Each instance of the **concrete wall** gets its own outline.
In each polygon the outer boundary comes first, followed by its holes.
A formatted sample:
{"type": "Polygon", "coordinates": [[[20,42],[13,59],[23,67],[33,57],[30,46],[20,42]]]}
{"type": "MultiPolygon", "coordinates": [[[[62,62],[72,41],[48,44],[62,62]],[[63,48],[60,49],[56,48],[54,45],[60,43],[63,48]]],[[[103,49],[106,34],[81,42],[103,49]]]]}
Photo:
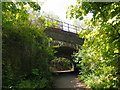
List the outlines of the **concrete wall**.
{"type": "Polygon", "coordinates": [[[77,45],[82,45],[84,41],[81,37],[80,39],[77,34],[69,32],[64,31],[59,29],[53,28],[47,28],[45,31],[45,33],[50,37],[54,39],[52,40],[56,40],[66,42],[74,45],[79,44],[77,45]]]}

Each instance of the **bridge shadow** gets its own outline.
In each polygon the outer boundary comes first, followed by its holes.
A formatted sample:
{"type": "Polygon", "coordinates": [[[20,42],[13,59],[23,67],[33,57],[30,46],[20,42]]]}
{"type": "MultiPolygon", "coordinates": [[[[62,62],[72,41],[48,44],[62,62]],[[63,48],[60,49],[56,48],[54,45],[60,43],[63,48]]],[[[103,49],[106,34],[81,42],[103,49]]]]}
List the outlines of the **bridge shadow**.
{"type": "Polygon", "coordinates": [[[54,54],[56,57],[60,57],[67,58],[69,61],[70,59],[70,61],[72,65],[72,70],[58,71],[59,72],[74,72],[79,73],[80,68],[77,67],[77,64],[74,60],[73,53],[77,53],[79,51],[77,49],[70,47],[65,46],[61,46],[53,49],[56,51],[58,51],[54,54]]]}

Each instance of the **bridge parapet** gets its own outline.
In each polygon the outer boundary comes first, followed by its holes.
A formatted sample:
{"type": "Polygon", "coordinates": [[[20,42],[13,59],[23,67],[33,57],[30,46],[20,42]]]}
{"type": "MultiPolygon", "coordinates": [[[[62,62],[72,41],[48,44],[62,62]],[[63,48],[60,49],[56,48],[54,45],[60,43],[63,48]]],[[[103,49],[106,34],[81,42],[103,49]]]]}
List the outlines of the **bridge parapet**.
{"type": "Polygon", "coordinates": [[[84,28],[76,26],[62,21],[54,19],[55,18],[46,17],[47,21],[47,26],[48,28],[51,24],[54,28],[57,28],[68,32],[72,32],[77,34],[80,30],[84,30],[82,29],[84,28]],[[53,23],[49,23],[49,21],[51,22],[53,23]]]}

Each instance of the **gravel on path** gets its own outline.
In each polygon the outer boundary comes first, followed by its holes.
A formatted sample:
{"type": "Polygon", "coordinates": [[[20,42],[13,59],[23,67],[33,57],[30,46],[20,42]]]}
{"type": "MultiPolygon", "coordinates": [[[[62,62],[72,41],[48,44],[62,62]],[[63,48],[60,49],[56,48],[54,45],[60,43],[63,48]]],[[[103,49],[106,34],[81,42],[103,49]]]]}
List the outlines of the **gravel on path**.
{"type": "Polygon", "coordinates": [[[55,76],[54,79],[54,88],[76,88],[76,90],[89,90],[87,89],[91,90],[86,86],[84,86],[86,85],[81,82],[80,81],[77,77],[77,76],[78,75],[73,72],[59,72],[61,73],[57,73],[59,74],[55,76]]]}

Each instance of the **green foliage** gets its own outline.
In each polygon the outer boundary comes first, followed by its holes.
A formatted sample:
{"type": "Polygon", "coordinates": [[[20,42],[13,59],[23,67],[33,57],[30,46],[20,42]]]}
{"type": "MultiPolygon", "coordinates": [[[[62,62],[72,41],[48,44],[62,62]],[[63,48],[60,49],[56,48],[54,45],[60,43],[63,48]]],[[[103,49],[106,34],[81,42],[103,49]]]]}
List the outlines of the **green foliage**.
{"type": "Polygon", "coordinates": [[[49,14],[48,14],[44,12],[42,15],[46,18],[46,22],[45,26],[49,27],[58,28],[63,24],[58,21],[59,20],[60,20],[58,16],[54,15],[54,14],[49,12],[49,14]]]}
{"type": "Polygon", "coordinates": [[[89,86],[96,89],[105,88],[120,88],[120,46],[120,22],[119,17],[120,19],[120,13],[118,13],[120,10],[120,3],[114,2],[100,2],[102,3],[94,2],[82,2],[79,0],[78,0],[75,6],[72,6],[69,8],[68,15],[69,13],[71,18],[75,17],[80,19],[81,17],[86,15],[89,13],[93,13],[93,17],[89,22],[88,20],[86,24],[90,26],[88,27],[93,27],[93,29],[87,29],[79,32],[80,37],[85,38],[85,40],[83,46],[82,46],[80,51],[76,54],[75,55],[76,58],[75,61],[79,62],[79,66],[81,67],[81,74],[79,77],[84,80],[85,83],[89,86]],[[81,59],[82,57],[82,61],[80,61],[81,59]]]}
{"type": "Polygon", "coordinates": [[[51,61],[51,69],[56,71],[57,70],[70,70],[72,68],[71,65],[71,61],[69,59],[61,57],[57,58],[56,58],[51,61]]]}
{"type": "Polygon", "coordinates": [[[42,72],[38,69],[33,69],[31,74],[32,75],[25,77],[30,79],[24,79],[19,82],[21,83],[19,83],[14,87],[17,88],[51,88],[52,86],[51,87],[52,83],[51,80],[52,82],[51,74],[50,73],[42,72]]]}
{"type": "Polygon", "coordinates": [[[45,88],[46,86],[47,84],[48,86],[48,80],[45,78],[41,79],[33,80],[29,81],[31,80],[22,80],[21,83],[18,84],[16,88],[45,88]]]}
{"type": "Polygon", "coordinates": [[[50,87],[51,78],[51,74],[49,70],[49,66],[50,66],[49,62],[52,60],[53,56],[53,51],[49,46],[48,48],[48,44],[50,40],[46,35],[44,32],[45,28],[44,27],[44,17],[38,19],[41,20],[42,24],[40,22],[39,26],[37,26],[32,22],[29,21],[29,16],[31,15],[27,12],[27,8],[24,6],[27,4],[31,6],[34,10],[39,10],[40,8],[41,7],[37,4],[33,2],[30,3],[20,2],[15,3],[11,2],[2,2],[3,11],[2,12],[3,16],[2,19],[3,21],[2,22],[3,36],[2,34],[3,44],[2,48],[3,50],[3,59],[2,64],[3,72],[3,88],[41,88],[50,87]]]}

